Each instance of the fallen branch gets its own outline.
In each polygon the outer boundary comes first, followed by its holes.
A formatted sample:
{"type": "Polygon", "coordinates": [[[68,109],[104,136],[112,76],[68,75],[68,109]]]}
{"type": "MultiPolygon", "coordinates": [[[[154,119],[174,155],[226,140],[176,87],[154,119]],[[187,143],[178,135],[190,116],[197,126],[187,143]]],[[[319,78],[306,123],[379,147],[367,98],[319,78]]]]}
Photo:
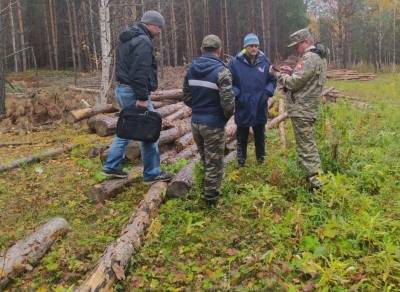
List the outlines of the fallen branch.
{"type": "Polygon", "coordinates": [[[20,167],[22,165],[26,164],[40,161],[50,157],[53,157],[69,151],[75,146],[73,145],[67,145],[60,147],[46,150],[43,152],[35,155],[31,155],[24,158],[18,159],[8,163],[0,165],[0,172],[2,172],[16,168],[20,167]]]}
{"type": "Polygon", "coordinates": [[[125,279],[125,271],[132,256],[141,246],[143,242],[143,238],[149,225],[157,212],[160,205],[161,205],[167,184],[162,181],[153,185],[144,197],[136,211],[131,216],[128,223],[121,233],[121,236],[108,246],[95,268],[89,275],[82,285],[75,290],[81,292],[92,291],[111,291],[114,282],[125,279]]]}
{"type": "Polygon", "coordinates": [[[40,227],[27,237],[17,242],[10,248],[6,251],[4,255],[0,256],[0,290],[4,288],[9,282],[12,279],[24,272],[33,270],[33,266],[38,264],[40,260],[46,253],[55,241],[61,236],[69,231],[69,224],[65,219],[58,217],[52,219],[40,227]]]}

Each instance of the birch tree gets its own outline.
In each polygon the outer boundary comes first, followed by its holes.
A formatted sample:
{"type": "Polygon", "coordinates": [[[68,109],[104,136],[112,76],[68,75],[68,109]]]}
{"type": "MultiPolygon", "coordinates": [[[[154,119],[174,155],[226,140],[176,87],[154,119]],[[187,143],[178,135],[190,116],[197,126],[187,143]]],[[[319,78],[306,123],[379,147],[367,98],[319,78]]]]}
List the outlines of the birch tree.
{"type": "Polygon", "coordinates": [[[100,33],[101,42],[102,58],[102,63],[101,86],[101,90],[99,98],[98,96],[95,104],[100,105],[107,103],[107,93],[110,87],[110,78],[111,56],[111,39],[110,16],[110,9],[109,4],[110,0],[99,0],[99,11],[100,33]]]}

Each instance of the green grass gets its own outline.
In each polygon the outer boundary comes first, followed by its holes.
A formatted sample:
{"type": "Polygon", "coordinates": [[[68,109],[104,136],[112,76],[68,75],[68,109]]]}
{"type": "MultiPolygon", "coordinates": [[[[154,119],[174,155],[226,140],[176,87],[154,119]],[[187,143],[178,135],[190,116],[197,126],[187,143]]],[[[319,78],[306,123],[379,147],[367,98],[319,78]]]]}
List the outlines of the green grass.
{"type": "MultiPolygon", "coordinates": [[[[207,209],[201,199],[198,171],[196,171],[196,185],[188,200],[170,200],[162,206],[158,217],[154,220],[146,237],[146,244],[132,259],[127,280],[114,285],[116,291],[147,290],[161,291],[222,290],[298,291],[315,289],[319,291],[399,291],[400,281],[400,81],[398,76],[386,74],[371,82],[329,82],[329,86],[334,86],[346,94],[364,99],[371,104],[371,108],[359,109],[344,101],[324,107],[317,125],[317,138],[325,173],[323,177],[325,185],[321,192],[310,195],[301,169],[297,163],[293,135],[290,122],[286,122],[288,150],[281,149],[276,129],[267,133],[267,159],[264,165],[256,166],[252,147],[247,168],[237,170],[232,164],[227,168],[222,189],[221,203],[214,209],[207,209]]],[[[93,205],[87,195],[91,186],[102,179],[100,161],[86,157],[90,145],[101,141],[77,129],[62,128],[55,131],[18,137],[8,134],[1,137],[2,141],[26,140],[47,141],[55,137],[83,145],[67,155],[0,174],[0,251],[4,249],[53,216],[62,216],[70,222],[72,229],[67,236],[57,241],[50,251],[33,271],[17,278],[8,288],[13,291],[26,290],[63,291],[76,285],[94,265],[108,244],[115,239],[147,189],[140,180],[102,208],[93,205]]],[[[0,149],[0,159],[7,161],[44,148],[23,147],[0,149]]],[[[175,173],[185,164],[183,160],[166,168],[175,173]]]]}
{"type": "Polygon", "coordinates": [[[192,200],[169,200],[161,209],[159,218],[153,224],[147,243],[138,256],[134,257],[128,280],[115,286],[116,290],[145,289],[174,291],[187,290],[269,290],[295,291],[312,288],[324,291],[360,290],[365,291],[399,291],[400,281],[400,163],[400,81],[398,76],[384,75],[372,82],[329,82],[348,95],[361,97],[371,103],[372,108],[361,110],[344,101],[324,107],[317,127],[319,148],[326,173],[323,178],[325,185],[321,192],[310,194],[307,190],[302,170],[298,167],[290,123],[286,124],[289,143],[287,151],[281,149],[275,131],[269,132],[267,138],[268,160],[262,167],[255,166],[254,156],[250,156],[249,166],[238,171],[232,164],[227,170],[222,190],[222,199],[218,208],[210,210],[204,207],[198,187],[191,193],[192,200]]]}

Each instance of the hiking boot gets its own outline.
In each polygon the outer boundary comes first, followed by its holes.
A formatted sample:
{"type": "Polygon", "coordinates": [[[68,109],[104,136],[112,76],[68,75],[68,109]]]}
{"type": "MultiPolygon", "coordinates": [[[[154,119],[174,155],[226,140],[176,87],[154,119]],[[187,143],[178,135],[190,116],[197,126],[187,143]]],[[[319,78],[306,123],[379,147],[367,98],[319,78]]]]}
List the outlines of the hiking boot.
{"type": "Polygon", "coordinates": [[[320,189],[322,188],[323,184],[321,180],[319,179],[318,175],[316,175],[309,177],[308,180],[310,184],[310,191],[315,192],[320,189]]]}
{"type": "Polygon", "coordinates": [[[144,179],[144,182],[147,184],[152,184],[158,182],[165,182],[170,181],[173,177],[173,175],[169,173],[162,171],[159,175],[149,179],[144,179]]]}
{"type": "Polygon", "coordinates": [[[125,172],[121,170],[103,170],[102,174],[109,178],[127,178],[128,176],[129,175],[125,172]]]}
{"type": "Polygon", "coordinates": [[[264,162],[265,161],[264,158],[257,158],[256,160],[258,165],[262,165],[264,162]]]}

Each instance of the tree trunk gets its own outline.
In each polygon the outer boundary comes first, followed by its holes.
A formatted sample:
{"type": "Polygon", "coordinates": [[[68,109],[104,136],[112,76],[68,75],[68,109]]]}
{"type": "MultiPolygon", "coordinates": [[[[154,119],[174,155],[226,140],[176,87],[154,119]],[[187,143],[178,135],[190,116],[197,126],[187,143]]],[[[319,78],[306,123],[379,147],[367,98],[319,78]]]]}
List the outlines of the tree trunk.
{"type": "Polygon", "coordinates": [[[89,291],[110,291],[115,281],[125,279],[125,270],[133,254],[140,248],[143,243],[143,238],[147,229],[162,203],[164,192],[168,185],[163,182],[158,182],[152,186],[130,218],[127,225],[121,232],[121,236],[108,246],[96,267],[80,287],[76,290],[80,292],[89,291]]]}
{"type": "Polygon", "coordinates": [[[68,22],[70,38],[70,42],[72,53],[72,58],[74,73],[75,75],[77,72],[76,58],[75,43],[74,39],[73,20],[71,3],[72,0],[66,0],[68,15],[68,22]]]}
{"type": "Polygon", "coordinates": [[[208,0],[203,0],[204,18],[203,34],[204,36],[209,34],[210,26],[209,19],[209,15],[208,0]]]}
{"type": "Polygon", "coordinates": [[[74,111],[69,112],[67,119],[69,123],[74,123],[101,113],[111,113],[119,111],[111,104],[106,104],[101,106],[82,109],[72,110],[74,111]]]}
{"type": "Polygon", "coordinates": [[[173,66],[176,67],[178,66],[178,53],[177,34],[177,26],[175,14],[175,0],[171,0],[171,35],[172,41],[173,61],[173,66]]]}
{"type": "Polygon", "coordinates": [[[0,256],[0,289],[5,288],[8,282],[12,279],[16,278],[20,273],[32,270],[32,267],[38,264],[40,260],[46,253],[58,238],[68,232],[70,228],[68,223],[64,218],[56,217],[41,226],[34,232],[27,237],[15,243],[11,248],[7,250],[4,256],[0,256]]]}
{"type": "Polygon", "coordinates": [[[18,55],[14,53],[18,52],[17,51],[16,36],[15,22],[14,17],[13,6],[10,0],[9,5],[9,12],[10,22],[11,38],[13,51],[14,57],[14,71],[17,72],[19,71],[19,62],[18,55]]]}
{"type": "MultiPolygon", "coordinates": [[[[159,38],[159,47],[160,61],[159,59],[160,67],[160,75],[162,79],[164,76],[164,46],[163,41],[164,33],[161,31],[159,38]]],[[[161,13],[162,13],[161,2],[161,0],[158,0],[157,3],[158,7],[158,11],[161,13]]]]}
{"type": "Polygon", "coordinates": [[[99,0],[99,11],[100,31],[102,54],[102,69],[101,88],[101,92],[99,97],[96,101],[96,105],[107,104],[107,93],[109,89],[110,85],[110,78],[111,56],[111,36],[110,19],[109,0],[99,0]]]}
{"type": "Polygon", "coordinates": [[[45,28],[46,37],[48,52],[49,63],[51,70],[54,70],[54,63],[53,56],[51,39],[49,26],[48,19],[47,15],[49,14],[49,10],[47,10],[47,7],[45,3],[44,5],[44,9],[46,12],[46,16],[44,16],[45,28]]]}
{"type": "Polygon", "coordinates": [[[59,155],[65,152],[66,152],[70,151],[73,147],[73,145],[66,145],[58,148],[48,149],[41,153],[28,156],[24,158],[18,159],[8,163],[4,164],[0,164],[0,172],[2,172],[16,168],[29,163],[36,162],[43,160],[43,159],[59,155]]]}
{"type": "MultiPolygon", "coordinates": [[[[22,8],[20,2],[20,0],[16,0],[17,13],[18,17],[19,28],[20,40],[20,48],[23,49],[25,48],[25,36],[24,23],[22,13],[22,8]]],[[[24,50],[23,52],[22,50],[22,55],[23,71],[26,71],[27,69],[27,63],[26,50],[24,50]]]]}
{"type": "Polygon", "coordinates": [[[49,6],[50,18],[52,34],[52,38],[54,53],[55,69],[58,70],[59,70],[58,48],[58,34],[56,16],[56,8],[54,4],[54,0],[49,0],[49,6]]]}
{"type": "Polygon", "coordinates": [[[83,70],[81,54],[80,45],[81,39],[80,30],[78,30],[78,22],[76,13],[75,0],[71,0],[72,20],[74,35],[75,53],[77,57],[77,68],[80,73],[83,70]]]}
{"type": "Polygon", "coordinates": [[[1,121],[1,117],[6,114],[5,97],[5,78],[4,73],[3,64],[4,63],[0,62],[0,119],[1,121]]]}
{"type": "Polygon", "coordinates": [[[93,56],[92,57],[95,63],[96,69],[97,71],[99,68],[99,64],[97,48],[95,36],[95,28],[93,20],[93,9],[92,0],[89,0],[89,13],[91,33],[92,43],[93,56]]]}

